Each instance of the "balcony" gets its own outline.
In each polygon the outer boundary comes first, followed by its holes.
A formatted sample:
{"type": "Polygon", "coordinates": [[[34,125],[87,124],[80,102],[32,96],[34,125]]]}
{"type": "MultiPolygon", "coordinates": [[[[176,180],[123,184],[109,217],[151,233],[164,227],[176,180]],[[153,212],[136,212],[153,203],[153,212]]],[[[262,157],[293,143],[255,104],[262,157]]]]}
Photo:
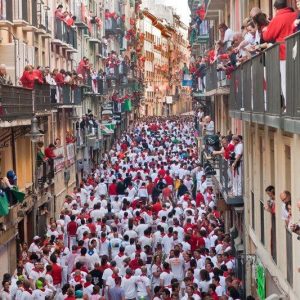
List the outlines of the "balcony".
{"type": "Polygon", "coordinates": [[[107,95],[108,91],[108,87],[107,84],[106,79],[99,79],[98,82],[98,93],[101,95],[107,95]]]}
{"type": "Polygon", "coordinates": [[[107,46],[107,45],[103,43],[99,43],[99,47],[97,56],[100,58],[106,59],[108,57],[107,46]]]}
{"type": "Polygon", "coordinates": [[[6,120],[20,118],[30,118],[33,114],[33,105],[32,90],[20,87],[11,86],[7,85],[0,85],[0,119],[6,120]]]}
{"type": "Polygon", "coordinates": [[[36,84],[33,90],[20,87],[5,85],[0,85],[0,119],[7,120],[20,119],[29,118],[35,113],[39,114],[48,113],[53,109],[54,105],[51,101],[50,92],[50,86],[45,84],[45,85],[36,84]]]}
{"type": "Polygon", "coordinates": [[[83,87],[78,86],[74,86],[68,85],[66,84],[59,88],[59,93],[60,93],[59,97],[59,101],[57,104],[60,108],[61,106],[65,107],[71,107],[80,105],[82,101],[83,97],[83,87]]]}
{"type": "Polygon", "coordinates": [[[51,98],[51,89],[50,85],[46,84],[40,85],[42,84],[36,84],[32,93],[34,101],[34,108],[33,106],[34,112],[41,114],[44,113],[49,113],[54,108],[55,104],[53,100],[51,98]]]}
{"type": "Polygon", "coordinates": [[[102,37],[101,36],[101,32],[97,24],[96,23],[92,23],[91,26],[91,30],[89,40],[90,43],[99,43],[100,45],[102,37]]]}
{"type": "Polygon", "coordinates": [[[110,18],[105,20],[105,36],[108,37],[114,35],[120,34],[122,31],[122,23],[120,18],[117,19],[117,20],[113,18],[110,18]]]}
{"type": "Polygon", "coordinates": [[[51,31],[49,21],[49,17],[48,13],[49,7],[43,7],[41,3],[40,4],[40,11],[38,15],[38,30],[35,32],[43,37],[47,38],[47,37],[51,38],[51,31]]]}
{"type": "Polygon", "coordinates": [[[72,52],[77,52],[77,33],[74,27],[70,27],[64,22],[58,19],[56,19],[54,25],[54,38],[52,41],[52,43],[63,48],[66,48],[67,51],[72,52]]]}
{"type": "Polygon", "coordinates": [[[299,92],[300,72],[300,56],[299,52],[295,52],[295,46],[300,44],[300,31],[286,39],[287,52],[286,67],[286,77],[287,87],[286,102],[281,95],[281,81],[280,74],[279,45],[276,44],[242,64],[233,72],[231,80],[229,105],[230,115],[234,118],[240,119],[257,123],[296,133],[300,133],[300,96],[299,92]]]}
{"type": "MultiPolygon", "coordinates": [[[[84,10],[86,11],[88,11],[88,8],[86,6],[85,9],[82,9],[84,5],[83,3],[79,4],[76,5],[75,0],[74,3],[73,15],[77,17],[76,18],[75,25],[79,28],[83,29],[87,29],[88,27],[88,22],[87,18],[83,13],[83,12],[84,10]]],[[[79,1],[82,2],[84,1],[79,1]]]]}

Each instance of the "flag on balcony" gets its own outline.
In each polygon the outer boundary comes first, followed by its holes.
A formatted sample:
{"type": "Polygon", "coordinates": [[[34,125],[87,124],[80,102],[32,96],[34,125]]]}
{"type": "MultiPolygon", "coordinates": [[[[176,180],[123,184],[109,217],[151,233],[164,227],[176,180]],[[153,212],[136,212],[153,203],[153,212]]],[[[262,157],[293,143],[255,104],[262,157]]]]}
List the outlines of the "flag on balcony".
{"type": "Polygon", "coordinates": [[[131,99],[125,99],[124,106],[124,111],[131,111],[132,109],[132,104],[131,99]]]}
{"type": "Polygon", "coordinates": [[[9,211],[9,206],[6,194],[1,189],[0,191],[0,216],[4,216],[8,215],[9,211]]]}
{"type": "Polygon", "coordinates": [[[18,188],[19,187],[15,187],[11,190],[14,197],[19,203],[22,203],[25,198],[25,193],[19,191],[18,188]]]}

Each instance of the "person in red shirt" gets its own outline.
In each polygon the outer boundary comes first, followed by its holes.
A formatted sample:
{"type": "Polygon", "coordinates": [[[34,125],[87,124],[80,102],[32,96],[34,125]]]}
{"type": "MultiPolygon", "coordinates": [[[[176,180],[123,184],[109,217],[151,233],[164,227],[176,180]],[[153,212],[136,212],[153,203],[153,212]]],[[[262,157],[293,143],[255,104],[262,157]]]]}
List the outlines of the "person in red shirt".
{"type": "Polygon", "coordinates": [[[116,179],[113,179],[112,183],[109,185],[108,189],[108,193],[110,197],[111,201],[113,201],[118,194],[117,190],[117,186],[116,179]]]}
{"type": "Polygon", "coordinates": [[[163,165],[161,165],[160,170],[158,172],[159,177],[164,178],[166,174],[166,172],[163,165]]]}
{"type": "Polygon", "coordinates": [[[262,30],[262,37],[265,42],[274,42],[280,43],[280,64],[281,84],[281,88],[284,99],[286,102],[286,49],[285,38],[293,34],[294,30],[294,23],[297,18],[297,13],[293,11],[293,9],[288,6],[287,0],[277,0],[274,2],[274,6],[276,13],[274,17],[270,22],[268,26],[264,27],[262,30]]]}
{"type": "Polygon", "coordinates": [[[204,197],[202,193],[198,190],[196,196],[196,207],[200,207],[200,205],[204,203],[204,197]]]}
{"type": "Polygon", "coordinates": [[[90,230],[91,234],[95,234],[96,232],[96,226],[93,222],[93,219],[92,218],[88,218],[87,225],[87,226],[90,230]]]}
{"type": "Polygon", "coordinates": [[[58,86],[62,86],[64,85],[65,71],[66,70],[61,69],[59,72],[58,69],[54,69],[53,72],[55,81],[58,86]]]}
{"type": "Polygon", "coordinates": [[[209,291],[208,289],[209,296],[210,296],[212,300],[218,300],[219,298],[216,292],[216,285],[214,284],[210,284],[209,287],[209,291]]]}
{"type": "Polygon", "coordinates": [[[173,188],[173,181],[174,183],[172,176],[171,178],[170,173],[168,169],[164,178],[164,179],[167,185],[170,187],[172,186],[173,188]]]}
{"type": "Polygon", "coordinates": [[[125,141],[120,145],[122,146],[120,146],[122,151],[125,152],[128,150],[128,146],[126,141],[125,141]]]}
{"type": "Polygon", "coordinates": [[[49,145],[45,150],[45,155],[47,158],[52,159],[56,158],[56,156],[54,152],[54,151],[56,148],[54,144],[49,144],[49,145]]]}
{"type": "Polygon", "coordinates": [[[157,215],[158,213],[158,212],[162,210],[162,206],[159,200],[157,202],[152,205],[152,211],[156,213],[157,215]]]}
{"type": "Polygon", "coordinates": [[[74,220],[76,219],[75,215],[73,215],[69,218],[72,220],[68,223],[67,228],[67,232],[69,240],[69,248],[76,244],[76,234],[78,226],[77,222],[74,220]]]}
{"type": "Polygon", "coordinates": [[[40,69],[42,67],[38,66],[37,68],[33,70],[33,72],[35,80],[37,80],[39,84],[43,84],[44,82],[43,74],[40,69]]]}
{"type": "Polygon", "coordinates": [[[212,155],[223,155],[223,156],[225,160],[229,160],[230,159],[230,155],[234,150],[234,145],[233,143],[229,143],[227,137],[223,136],[221,141],[222,147],[223,148],[219,151],[213,151],[212,155]]]}
{"type": "Polygon", "coordinates": [[[33,89],[34,87],[34,82],[36,78],[36,76],[33,72],[33,70],[32,66],[28,65],[30,66],[26,66],[22,76],[20,79],[20,81],[22,85],[24,88],[33,89]]]}
{"type": "Polygon", "coordinates": [[[53,253],[50,257],[50,260],[52,264],[52,272],[53,284],[56,286],[60,286],[62,282],[62,267],[58,264],[57,263],[57,256],[54,254],[53,253]]]}

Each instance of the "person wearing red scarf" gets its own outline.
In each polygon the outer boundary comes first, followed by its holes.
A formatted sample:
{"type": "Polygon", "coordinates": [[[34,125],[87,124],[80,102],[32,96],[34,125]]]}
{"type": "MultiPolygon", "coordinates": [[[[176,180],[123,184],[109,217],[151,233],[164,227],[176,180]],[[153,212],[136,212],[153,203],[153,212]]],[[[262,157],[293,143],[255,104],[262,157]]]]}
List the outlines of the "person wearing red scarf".
{"type": "Polygon", "coordinates": [[[24,88],[33,89],[34,87],[34,82],[36,78],[37,80],[35,73],[34,75],[32,66],[26,66],[22,76],[20,79],[20,81],[22,85],[24,88]]]}
{"type": "Polygon", "coordinates": [[[58,264],[57,263],[57,258],[55,254],[53,254],[50,256],[50,260],[52,264],[52,273],[51,273],[53,280],[53,284],[56,286],[60,286],[62,282],[62,267],[58,264]]]}

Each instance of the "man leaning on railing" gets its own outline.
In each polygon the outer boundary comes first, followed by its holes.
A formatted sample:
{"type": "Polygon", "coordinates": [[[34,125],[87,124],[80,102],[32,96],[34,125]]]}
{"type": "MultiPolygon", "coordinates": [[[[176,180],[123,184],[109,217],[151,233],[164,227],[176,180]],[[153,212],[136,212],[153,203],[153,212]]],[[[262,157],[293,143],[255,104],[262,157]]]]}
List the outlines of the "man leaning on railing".
{"type": "Polygon", "coordinates": [[[6,66],[5,64],[1,64],[0,67],[0,84],[13,85],[11,80],[8,74],[7,75],[6,66]]]}
{"type": "Polygon", "coordinates": [[[280,43],[280,63],[281,85],[284,106],[286,106],[286,51],[285,38],[293,33],[294,29],[294,23],[297,17],[297,13],[293,11],[293,9],[288,6],[287,0],[275,0],[274,6],[276,13],[275,17],[271,21],[268,26],[264,27],[262,31],[263,40],[267,42],[276,42],[280,43]]]}
{"type": "Polygon", "coordinates": [[[233,196],[241,196],[242,194],[242,164],[243,148],[242,137],[237,135],[233,135],[232,140],[232,141],[234,145],[234,151],[230,153],[232,153],[230,160],[231,160],[230,165],[231,163],[232,175],[232,192],[233,196]]]}

